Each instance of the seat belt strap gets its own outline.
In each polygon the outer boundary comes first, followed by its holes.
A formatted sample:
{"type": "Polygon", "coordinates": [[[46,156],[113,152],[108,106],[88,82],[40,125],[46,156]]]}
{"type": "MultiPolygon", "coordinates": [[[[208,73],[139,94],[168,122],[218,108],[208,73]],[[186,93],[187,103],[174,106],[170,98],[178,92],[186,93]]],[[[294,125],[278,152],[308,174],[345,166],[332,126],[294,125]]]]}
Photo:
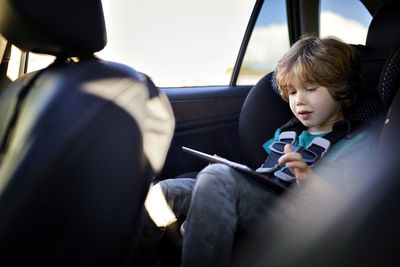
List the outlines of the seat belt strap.
{"type": "MultiPolygon", "coordinates": [[[[293,149],[292,147],[292,152],[297,152],[301,154],[305,162],[310,166],[314,164],[319,160],[324,157],[327,152],[331,146],[331,142],[325,138],[319,137],[315,137],[312,141],[306,148],[298,147],[300,149],[293,149]]],[[[286,182],[291,182],[295,180],[295,176],[293,174],[286,166],[282,169],[274,172],[274,176],[286,182]]]]}
{"type": "Polygon", "coordinates": [[[280,128],[284,130],[280,133],[279,140],[271,144],[270,147],[271,152],[262,166],[256,170],[257,172],[271,174],[273,173],[276,181],[286,186],[295,180],[294,176],[287,167],[278,170],[280,167],[278,163],[279,158],[284,154],[284,146],[290,143],[292,152],[300,153],[307,164],[311,166],[326,155],[331,146],[345,135],[348,134],[351,128],[349,120],[343,120],[334,124],[332,131],[323,137],[315,137],[310,144],[305,148],[293,145],[297,137],[305,128],[296,118],[294,118],[280,128]]]}
{"type": "Polygon", "coordinates": [[[262,173],[272,173],[280,167],[278,163],[278,159],[284,154],[284,146],[287,144],[294,144],[295,140],[297,139],[297,135],[296,131],[286,131],[279,134],[279,141],[277,141],[271,144],[269,148],[271,152],[262,166],[256,170],[257,172],[262,173]]]}

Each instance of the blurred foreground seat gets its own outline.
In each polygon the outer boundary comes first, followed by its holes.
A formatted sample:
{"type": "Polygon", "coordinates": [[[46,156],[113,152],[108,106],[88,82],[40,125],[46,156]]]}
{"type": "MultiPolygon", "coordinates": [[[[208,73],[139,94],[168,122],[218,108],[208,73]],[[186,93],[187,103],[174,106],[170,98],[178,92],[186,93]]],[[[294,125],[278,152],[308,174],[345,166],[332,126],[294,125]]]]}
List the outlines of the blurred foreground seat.
{"type": "Polygon", "coordinates": [[[0,266],[19,265],[85,266],[92,265],[120,266],[129,259],[130,248],[134,245],[139,217],[152,176],[161,170],[173,132],[174,122],[172,111],[167,99],[146,76],[124,65],[103,61],[92,55],[103,48],[107,42],[101,0],[72,0],[64,1],[42,0],[33,1],[13,0],[0,0],[0,32],[8,41],[23,50],[55,55],[56,61],[45,69],[22,76],[2,91],[0,97],[0,266]]]}

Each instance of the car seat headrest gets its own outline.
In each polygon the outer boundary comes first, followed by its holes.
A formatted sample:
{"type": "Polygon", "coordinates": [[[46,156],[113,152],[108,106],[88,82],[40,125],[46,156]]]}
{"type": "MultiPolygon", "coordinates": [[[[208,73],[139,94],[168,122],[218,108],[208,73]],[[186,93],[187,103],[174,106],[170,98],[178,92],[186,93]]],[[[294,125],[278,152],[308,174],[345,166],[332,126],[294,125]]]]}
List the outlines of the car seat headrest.
{"type": "Polygon", "coordinates": [[[366,43],[366,47],[374,49],[373,56],[380,56],[386,57],[389,55],[388,53],[392,52],[394,46],[400,42],[400,16],[397,15],[400,13],[400,2],[396,0],[392,1],[385,4],[380,8],[373,18],[371,22],[369,27],[368,32],[366,43]]]}
{"type": "MultiPolygon", "coordinates": [[[[388,93],[380,90],[380,79],[385,71],[384,68],[385,63],[395,47],[399,44],[400,40],[400,16],[397,15],[400,13],[400,1],[388,1],[378,11],[371,22],[368,31],[367,40],[365,46],[361,45],[353,45],[354,49],[360,58],[360,68],[362,79],[362,85],[361,90],[357,93],[358,97],[356,103],[347,112],[347,118],[353,120],[367,122],[376,125],[381,125],[387,113],[387,104],[381,101],[383,93],[388,93]]],[[[391,96],[391,94],[386,94],[386,96],[391,96]]]]}
{"type": "Polygon", "coordinates": [[[388,59],[383,69],[379,85],[379,89],[381,100],[385,107],[389,108],[395,96],[400,85],[400,46],[398,46],[393,53],[388,59]]]}
{"type": "Polygon", "coordinates": [[[377,130],[380,131],[392,101],[400,85],[400,46],[397,46],[393,53],[388,57],[381,72],[378,86],[378,90],[379,97],[377,98],[361,96],[357,100],[355,104],[346,111],[346,117],[352,120],[365,122],[376,127],[377,130]]]}
{"type": "Polygon", "coordinates": [[[43,0],[28,1],[20,0],[0,0],[0,32],[7,40],[21,49],[45,54],[69,56],[81,56],[90,55],[104,48],[106,41],[106,32],[103,12],[101,0],[71,0],[65,1],[43,0]]]}
{"type": "Polygon", "coordinates": [[[279,94],[275,89],[275,82],[274,73],[271,72],[260,80],[250,91],[242,107],[239,119],[239,135],[243,154],[247,164],[254,168],[259,167],[263,162],[267,155],[262,146],[263,143],[273,136],[275,130],[292,117],[293,115],[287,103],[283,101],[279,94]]]}
{"type": "Polygon", "coordinates": [[[384,4],[373,17],[369,27],[365,46],[363,45],[352,45],[356,52],[360,57],[361,72],[362,74],[364,87],[365,91],[363,93],[364,95],[368,95],[374,98],[379,98],[377,88],[380,75],[383,66],[387,58],[400,41],[400,20],[400,16],[396,15],[400,13],[400,1],[392,1],[384,4]]]}

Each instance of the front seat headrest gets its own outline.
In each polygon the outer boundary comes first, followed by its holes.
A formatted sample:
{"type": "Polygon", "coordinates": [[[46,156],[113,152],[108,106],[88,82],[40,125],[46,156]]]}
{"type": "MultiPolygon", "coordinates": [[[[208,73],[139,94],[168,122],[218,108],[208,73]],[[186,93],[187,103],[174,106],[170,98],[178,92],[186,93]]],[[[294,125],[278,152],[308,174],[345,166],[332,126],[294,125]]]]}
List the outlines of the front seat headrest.
{"type": "Polygon", "coordinates": [[[0,0],[0,33],[10,42],[23,50],[54,55],[73,56],[81,56],[90,55],[104,48],[106,44],[106,32],[103,12],[101,0],[70,0],[66,1],[44,0],[27,1],[23,0],[0,0]]]}

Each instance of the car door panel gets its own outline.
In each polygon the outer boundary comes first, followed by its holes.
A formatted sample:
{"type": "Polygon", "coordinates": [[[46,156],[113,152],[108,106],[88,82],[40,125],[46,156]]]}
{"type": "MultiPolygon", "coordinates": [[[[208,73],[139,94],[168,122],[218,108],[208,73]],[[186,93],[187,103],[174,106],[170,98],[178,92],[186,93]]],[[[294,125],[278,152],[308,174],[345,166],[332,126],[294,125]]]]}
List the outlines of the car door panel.
{"type": "Polygon", "coordinates": [[[173,88],[162,89],[168,96],[175,115],[176,123],[176,127],[173,140],[168,154],[164,169],[160,176],[161,179],[169,178],[177,176],[183,173],[201,170],[207,163],[186,153],[181,150],[182,145],[212,154],[216,154],[237,161],[241,161],[242,157],[240,151],[240,147],[238,133],[238,120],[242,105],[251,87],[252,86],[239,86],[233,87],[225,86],[223,87],[203,87],[171,89],[173,88]]]}

